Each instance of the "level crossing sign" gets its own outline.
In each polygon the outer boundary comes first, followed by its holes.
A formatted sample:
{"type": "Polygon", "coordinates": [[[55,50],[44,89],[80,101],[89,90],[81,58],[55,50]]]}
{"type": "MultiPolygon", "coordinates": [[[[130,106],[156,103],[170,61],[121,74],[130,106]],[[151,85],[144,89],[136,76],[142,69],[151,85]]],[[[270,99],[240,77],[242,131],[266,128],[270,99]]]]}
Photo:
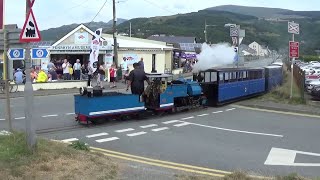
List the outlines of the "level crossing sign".
{"type": "Polygon", "coordinates": [[[30,7],[31,7],[20,34],[20,42],[36,42],[41,41],[41,37],[40,32],[35,19],[32,8],[33,5],[35,0],[29,0],[30,7]]]}
{"type": "Polygon", "coordinates": [[[288,22],[288,32],[294,34],[299,34],[299,24],[292,22],[288,22]]]}

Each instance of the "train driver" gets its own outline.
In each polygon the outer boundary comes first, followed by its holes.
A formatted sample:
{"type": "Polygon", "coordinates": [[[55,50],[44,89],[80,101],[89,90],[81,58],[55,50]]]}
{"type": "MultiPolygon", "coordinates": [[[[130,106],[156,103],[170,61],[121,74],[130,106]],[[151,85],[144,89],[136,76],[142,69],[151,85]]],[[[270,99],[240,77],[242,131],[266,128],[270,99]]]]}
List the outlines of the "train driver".
{"type": "Polygon", "coordinates": [[[130,86],[132,94],[135,94],[141,96],[144,91],[144,81],[147,81],[148,84],[150,84],[150,82],[146,75],[146,74],[143,69],[140,68],[138,63],[135,63],[133,64],[134,70],[131,71],[129,75],[129,80],[127,86],[127,91],[128,91],[130,86]]]}

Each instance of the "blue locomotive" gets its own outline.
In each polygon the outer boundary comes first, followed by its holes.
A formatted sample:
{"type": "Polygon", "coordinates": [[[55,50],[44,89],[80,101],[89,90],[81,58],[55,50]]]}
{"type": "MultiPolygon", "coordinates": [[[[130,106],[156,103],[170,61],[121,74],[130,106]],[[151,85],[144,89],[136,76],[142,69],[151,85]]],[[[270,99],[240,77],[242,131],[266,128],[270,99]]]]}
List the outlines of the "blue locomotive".
{"type": "Polygon", "coordinates": [[[265,93],[277,86],[282,84],[282,66],[269,66],[262,68],[212,68],[193,75],[193,80],[180,78],[175,80],[169,81],[170,75],[164,74],[148,74],[147,76],[150,80],[151,84],[146,88],[144,93],[141,97],[137,95],[131,94],[124,92],[108,92],[104,93],[100,90],[94,90],[90,92],[86,90],[82,91],[79,95],[74,96],[75,113],[77,121],[81,123],[88,124],[98,119],[112,118],[126,116],[137,116],[147,112],[158,113],[166,111],[174,112],[188,109],[209,106],[215,106],[258,95],[265,93]]]}

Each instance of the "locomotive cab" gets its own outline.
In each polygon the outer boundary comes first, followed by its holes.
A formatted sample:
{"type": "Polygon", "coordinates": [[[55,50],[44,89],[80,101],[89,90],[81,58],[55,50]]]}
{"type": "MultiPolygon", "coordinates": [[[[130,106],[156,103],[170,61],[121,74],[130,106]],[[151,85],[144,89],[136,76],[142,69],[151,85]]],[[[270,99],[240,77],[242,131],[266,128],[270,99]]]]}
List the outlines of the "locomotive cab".
{"type": "Polygon", "coordinates": [[[144,96],[143,94],[145,104],[145,108],[155,110],[160,108],[161,106],[161,100],[160,95],[166,91],[168,86],[168,78],[173,76],[166,74],[153,73],[149,73],[151,74],[147,74],[147,76],[149,79],[151,83],[147,87],[145,91],[144,92],[144,96]]]}

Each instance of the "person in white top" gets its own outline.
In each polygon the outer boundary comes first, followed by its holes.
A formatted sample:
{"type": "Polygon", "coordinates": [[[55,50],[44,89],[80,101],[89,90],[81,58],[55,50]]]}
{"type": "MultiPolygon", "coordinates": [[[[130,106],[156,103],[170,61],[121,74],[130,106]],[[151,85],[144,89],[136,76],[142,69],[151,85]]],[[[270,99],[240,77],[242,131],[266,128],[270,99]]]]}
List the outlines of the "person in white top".
{"type": "Polygon", "coordinates": [[[69,68],[70,64],[67,60],[68,59],[64,59],[64,63],[62,65],[63,70],[63,74],[64,80],[69,80],[70,78],[69,68]]]}
{"type": "Polygon", "coordinates": [[[80,80],[81,70],[81,64],[79,59],[77,59],[76,62],[73,67],[74,72],[75,76],[75,80],[80,80]]]}
{"type": "Polygon", "coordinates": [[[122,69],[122,74],[126,79],[126,77],[128,74],[128,68],[127,61],[126,57],[123,57],[123,62],[121,63],[122,69]]]}

